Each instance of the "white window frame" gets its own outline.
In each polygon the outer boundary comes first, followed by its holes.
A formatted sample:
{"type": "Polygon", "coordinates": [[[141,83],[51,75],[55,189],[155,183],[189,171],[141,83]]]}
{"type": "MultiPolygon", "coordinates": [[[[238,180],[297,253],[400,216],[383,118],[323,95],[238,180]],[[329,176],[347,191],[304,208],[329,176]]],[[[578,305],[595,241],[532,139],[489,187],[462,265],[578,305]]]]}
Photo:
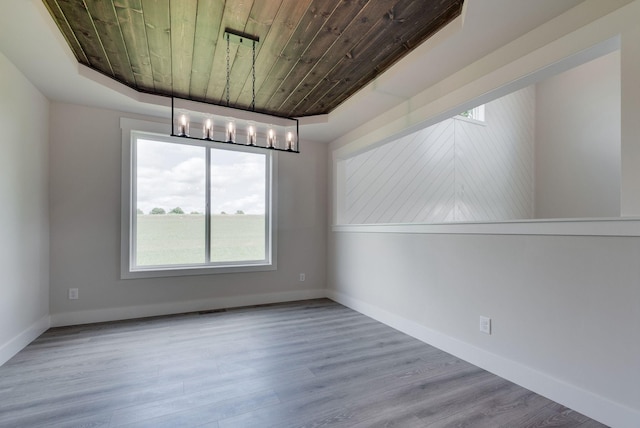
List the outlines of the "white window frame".
{"type": "Polygon", "coordinates": [[[122,167],[121,190],[121,279],[129,279],[163,277],[268,271],[277,270],[277,202],[277,152],[267,151],[266,190],[265,234],[266,238],[265,259],[261,261],[217,262],[199,265],[177,265],[142,267],[135,266],[133,250],[135,243],[135,223],[137,216],[134,212],[135,206],[135,139],[139,137],[160,141],[237,151],[266,154],[264,149],[242,146],[233,146],[228,144],[184,139],[169,136],[170,130],[168,124],[124,118],[120,119],[122,134],[122,167]]]}
{"type": "Polygon", "coordinates": [[[477,124],[486,125],[485,114],[485,103],[475,107],[455,116],[455,119],[462,120],[477,124]],[[469,116],[463,116],[463,114],[469,112],[469,116]]]}

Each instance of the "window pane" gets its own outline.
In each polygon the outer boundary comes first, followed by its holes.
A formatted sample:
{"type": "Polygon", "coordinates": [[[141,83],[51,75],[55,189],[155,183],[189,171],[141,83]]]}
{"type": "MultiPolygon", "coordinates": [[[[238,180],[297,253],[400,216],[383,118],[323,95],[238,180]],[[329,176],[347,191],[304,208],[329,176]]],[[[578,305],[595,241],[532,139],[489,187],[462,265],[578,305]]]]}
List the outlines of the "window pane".
{"type": "Polygon", "coordinates": [[[149,266],[205,263],[205,148],[154,141],[142,139],[137,139],[137,150],[136,187],[137,192],[136,205],[137,210],[136,223],[136,266],[149,266]]]}
{"type": "Polygon", "coordinates": [[[266,154],[247,153],[215,149],[211,149],[211,156],[211,262],[219,262],[264,260],[266,242],[265,227],[266,197],[265,199],[266,154]]]}

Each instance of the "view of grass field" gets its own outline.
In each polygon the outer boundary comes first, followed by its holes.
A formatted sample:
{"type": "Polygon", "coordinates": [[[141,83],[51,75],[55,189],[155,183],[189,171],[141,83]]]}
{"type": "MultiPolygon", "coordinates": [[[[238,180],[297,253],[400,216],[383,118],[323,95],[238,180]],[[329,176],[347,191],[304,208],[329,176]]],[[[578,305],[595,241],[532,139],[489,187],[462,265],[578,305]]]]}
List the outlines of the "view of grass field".
{"type": "MultiPolygon", "coordinates": [[[[204,236],[205,216],[201,214],[180,215],[168,214],[164,215],[137,215],[136,257],[138,266],[150,266],[205,263],[205,241],[204,236]]],[[[213,215],[211,219],[211,262],[263,260],[265,256],[265,215],[213,215]]]]}

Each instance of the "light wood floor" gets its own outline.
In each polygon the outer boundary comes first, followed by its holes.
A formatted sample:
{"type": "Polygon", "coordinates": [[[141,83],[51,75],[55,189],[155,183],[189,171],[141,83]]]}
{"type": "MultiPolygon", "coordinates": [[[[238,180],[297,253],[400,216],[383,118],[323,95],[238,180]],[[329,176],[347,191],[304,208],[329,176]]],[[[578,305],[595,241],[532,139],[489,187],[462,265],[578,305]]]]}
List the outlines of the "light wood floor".
{"type": "Polygon", "coordinates": [[[51,329],[0,368],[0,427],[99,427],[116,426],[139,427],[428,427],[602,427],[588,418],[326,299],[303,302],[51,329]]]}

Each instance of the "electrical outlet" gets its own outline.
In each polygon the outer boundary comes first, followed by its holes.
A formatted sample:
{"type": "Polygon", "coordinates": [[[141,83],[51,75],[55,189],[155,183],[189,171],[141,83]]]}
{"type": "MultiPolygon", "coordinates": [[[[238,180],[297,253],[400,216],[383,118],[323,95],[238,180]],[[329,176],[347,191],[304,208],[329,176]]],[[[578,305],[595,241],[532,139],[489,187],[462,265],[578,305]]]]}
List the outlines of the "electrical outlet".
{"type": "Polygon", "coordinates": [[[490,335],[491,333],[491,318],[483,316],[480,316],[480,322],[479,326],[480,332],[485,333],[490,335]]]}
{"type": "Polygon", "coordinates": [[[75,300],[79,298],[79,292],[78,288],[69,288],[68,291],[68,299],[71,300],[75,300]]]}
{"type": "Polygon", "coordinates": [[[300,282],[304,282],[306,278],[306,277],[305,273],[300,273],[299,276],[299,280],[300,282]]]}

